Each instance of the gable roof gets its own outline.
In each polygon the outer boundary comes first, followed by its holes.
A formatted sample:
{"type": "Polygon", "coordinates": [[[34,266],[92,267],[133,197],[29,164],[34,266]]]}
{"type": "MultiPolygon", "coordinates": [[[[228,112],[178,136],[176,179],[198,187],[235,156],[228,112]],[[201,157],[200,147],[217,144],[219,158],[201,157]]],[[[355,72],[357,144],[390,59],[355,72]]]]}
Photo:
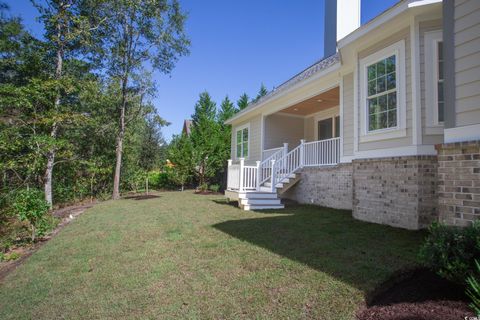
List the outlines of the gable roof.
{"type": "Polygon", "coordinates": [[[299,83],[308,79],[331,66],[336,64],[340,62],[340,56],[338,52],[335,54],[320,60],[305,69],[280,85],[269,92],[264,96],[257,101],[251,103],[243,110],[239,112],[225,122],[227,124],[229,124],[236,119],[249,112],[263,105],[268,101],[284,92],[288,89],[299,83]]]}

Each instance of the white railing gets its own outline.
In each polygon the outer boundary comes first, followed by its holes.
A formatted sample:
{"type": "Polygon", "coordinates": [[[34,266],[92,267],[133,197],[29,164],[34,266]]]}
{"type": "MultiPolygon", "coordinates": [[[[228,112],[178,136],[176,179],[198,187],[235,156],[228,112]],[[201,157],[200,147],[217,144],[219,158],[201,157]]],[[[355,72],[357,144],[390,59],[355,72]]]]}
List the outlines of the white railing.
{"type": "Polygon", "coordinates": [[[247,191],[260,190],[260,186],[269,180],[271,183],[271,191],[275,192],[276,185],[288,179],[290,175],[294,173],[301,168],[307,166],[314,166],[333,165],[338,163],[340,159],[340,138],[327,139],[329,140],[315,141],[306,143],[303,139],[299,145],[288,153],[288,144],[284,144],[283,148],[279,148],[262,162],[256,161],[256,166],[246,166],[242,157],[239,164],[232,164],[232,160],[228,160],[227,189],[242,192],[247,191]]]}
{"type": "Polygon", "coordinates": [[[282,151],[283,151],[284,147],[277,147],[279,148],[274,148],[263,150],[262,155],[262,161],[268,160],[267,159],[272,157],[272,155],[273,155],[282,151]]]}
{"type": "Polygon", "coordinates": [[[332,165],[338,163],[340,158],[340,138],[333,138],[331,139],[304,143],[304,161],[303,166],[313,166],[332,165]]]}
{"type": "Polygon", "coordinates": [[[272,162],[271,188],[272,192],[274,192],[277,184],[281,183],[289,177],[289,175],[301,168],[303,161],[303,150],[304,140],[301,140],[301,144],[289,152],[288,152],[286,156],[282,157],[280,160],[272,162]]]}
{"type": "Polygon", "coordinates": [[[272,149],[268,149],[271,150],[277,150],[276,151],[262,161],[260,165],[260,184],[262,184],[267,181],[270,180],[272,170],[272,160],[277,161],[281,159],[283,157],[288,153],[288,143],[284,143],[283,147],[272,149]]]}

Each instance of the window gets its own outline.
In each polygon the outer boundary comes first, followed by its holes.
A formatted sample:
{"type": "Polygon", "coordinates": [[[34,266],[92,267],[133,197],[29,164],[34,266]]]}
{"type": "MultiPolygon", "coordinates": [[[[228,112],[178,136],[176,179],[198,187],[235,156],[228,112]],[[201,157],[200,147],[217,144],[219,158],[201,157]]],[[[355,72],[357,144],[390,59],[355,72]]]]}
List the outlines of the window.
{"type": "Polygon", "coordinates": [[[406,105],[405,50],[405,40],[401,40],[360,59],[358,71],[359,86],[358,113],[360,126],[358,141],[360,143],[405,137],[407,135],[406,124],[406,119],[407,109],[406,105]]]}
{"type": "Polygon", "coordinates": [[[375,63],[374,63],[367,66],[367,87],[368,125],[368,131],[372,131],[390,128],[397,127],[397,96],[396,73],[396,55],[392,55],[375,63]]]}
{"type": "Polygon", "coordinates": [[[317,127],[318,136],[318,140],[325,140],[333,138],[336,138],[340,136],[340,118],[339,116],[335,116],[333,117],[320,120],[317,122],[318,128],[317,127]]]}
{"type": "Polygon", "coordinates": [[[237,129],[236,134],[236,154],[237,158],[246,158],[248,157],[249,147],[249,128],[250,127],[247,126],[237,129]]]}
{"type": "Polygon", "coordinates": [[[425,73],[424,71],[425,83],[425,96],[426,118],[426,126],[425,130],[426,134],[443,134],[444,111],[445,107],[444,96],[444,64],[442,34],[441,30],[426,32],[424,36],[424,59],[425,73]]]}
{"type": "Polygon", "coordinates": [[[440,123],[444,121],[444,89],[443,91],[444,83],[444,76],[443,67],[444,63],[443,58],[443,42],[438,40],[437,45],[437,72],[436,76],[437,94],[437,122],[440,123]]]}

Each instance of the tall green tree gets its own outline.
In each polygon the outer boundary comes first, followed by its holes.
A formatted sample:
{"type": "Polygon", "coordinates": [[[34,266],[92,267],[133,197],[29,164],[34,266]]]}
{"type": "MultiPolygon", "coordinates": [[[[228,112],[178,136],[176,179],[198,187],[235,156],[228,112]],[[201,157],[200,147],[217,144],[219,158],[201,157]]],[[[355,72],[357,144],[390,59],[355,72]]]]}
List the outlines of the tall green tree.
{"type": "Polygon", "coordinates": [[[192,141],[194,151],[193,156],[195,163],[195,173],[198,179],[199,185],[203,185],[209,182],[209,179],[213,177],[222,166],[223,157],[222,150],[222,140],[221,127],[217,121],[216,104],[212,100],[207,91],[200,94],[199,99],[195,106],[195,112],[192,116],[192,129],[190,137],[192,141]]]}
{"type": "Polygon", "coordinates": [[[44,37],[49,50],[51,51],[51,63],[54,67],[52,77],[57,82],[57,93],[53,98],[53,107],[50,111],[58,116],[52,116],[53,121],[50,124],[50,134],[49,149],[46,154],[46,166],[43,179],[45,198],[51,207],[53,202],[52,191],[52,180],[56,154],[58,149],[57,140],[62,123],[60,119],[65,110],[62,106],[63,101],[69,98],[65,97],[65,91],[61,89],[65,80],[64,61],[66,56],[74,56],[81,47],[82,39],[88,38],[91,30],[90,22],[89,18],[81,14],[84,1],[66,0],[47,0],[42,3],[32,0],[33,3],[40,13],[40,21],[44,24],[45,33],[44,37]]]}
{"type": "Polygon", "coordinates": [[[183,133],[173,137],[168,149],[168,157],[173,165],[172,169],[174,182],[181,185],[182,191],[184,190],[184,185],[188,182],[195,170],[194,153],[192,142],[189,136],[183,133]]]}
{"type": "Polygon", "coordinates": [[[246,108],[249,104],[249,96],[245,93],[243,93],[239,98],[237,101],[237,106],[239,110],[240,111],[246,108]]]}
{"type": "Polygon", "coordinates": [[[132,118],[137,112],[131,112],[133,104],[132,100],[137,96],[144,96],[148,90],[152,90],[152,83],[146,84],[144,81],[147,67],[165,73],[171,72],[178,58],[188,53],[189,41],[184,32],[184,27],[186,16],[182,11],[177,0],[110,0],[104,2],[96,10],[105,22],[100,28],[100,42],[102,46],[100,58],[103,63],[106,74],[119,83],[121,90],[117,108],[118,114],[118,128],[116,140],[116,159],[112,197],[117,200],[120,196],[120,180],[125,136],[127,127],[132,118]]]}
{"type": "Polygon", "coordinates": [[[253,101],[251,102],[256,102],[260,100],[263,97],[268,94],[268,91],[264,84],[262,83],[258,93],[257,94],[257,95],[253,101]]]}
{"type": "Polygon", "coordinates": [[[224,122],[230,118],[236,113],[238,112],[234,105],[230,100],[228,96],[228,94],[222,101],[220,107],[220,109],[218,115],[218,120],[222,126],[224,122]]]}

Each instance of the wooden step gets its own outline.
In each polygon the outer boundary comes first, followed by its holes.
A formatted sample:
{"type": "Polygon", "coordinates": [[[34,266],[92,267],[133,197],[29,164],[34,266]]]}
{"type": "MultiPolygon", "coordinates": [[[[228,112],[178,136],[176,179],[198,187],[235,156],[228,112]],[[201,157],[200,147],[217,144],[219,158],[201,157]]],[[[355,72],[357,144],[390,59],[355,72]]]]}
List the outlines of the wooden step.
{"type": "Polygon", "coordinates": [[[247,211],[254,210],[258,210],[277,209],[284,209],[284,205],[282,204],[278,204],[280,205],[245,205],[244,204],[243,209],[247,211]]]}

